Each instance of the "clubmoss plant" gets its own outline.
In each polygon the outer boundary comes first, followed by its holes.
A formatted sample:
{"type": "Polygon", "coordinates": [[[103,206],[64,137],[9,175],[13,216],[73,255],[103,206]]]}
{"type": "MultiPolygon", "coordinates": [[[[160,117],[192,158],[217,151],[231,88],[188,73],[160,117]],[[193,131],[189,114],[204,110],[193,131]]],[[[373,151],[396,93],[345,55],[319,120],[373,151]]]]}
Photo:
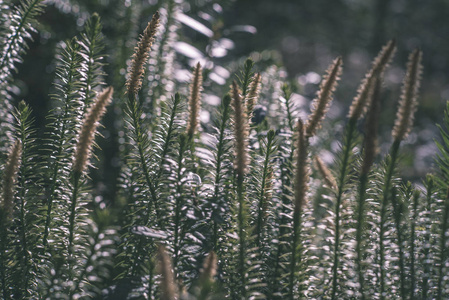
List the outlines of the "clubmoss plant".
{"type": "MultiPolygon", "coordinates": [[[[445,112],[436,161],[437,171],[427,176],[422,184],[404,183],[400,173],[402,143],[411,131],[422,70],[420,49],[410,55],[392,134],[393,142],[386,156],[376,149],[383,142],[378,130],[383,101],[382,82],[396,48],[395,41],[388,42],[381,50],[360,85],[347,115],[347,123],[341,134],[328,134],[330,124],[326,117],[342,71],[342,58],[335,59],[324,75],[306,121],[297,100],[295,85],[281,82],[274,68],[265,69],[246,58],[237,74],[220,87],[214,83],[212,74],[218,66],[236,70],[237,63],[228,65],[212,57],[212,51],[196,60],[177,58],[172,54],[186,43],[178,32],[183,1],[161,1],[150,7],[140,3],[117,4],[124,32],[113,37],[103,35],[100,16],[92,13],[78,37],[60,43],[56,52],[56,67],[46,128],[35,128],[32,109],[22,100],[14,110],[11,94],[18,63],[22,62],[35,18],[45,7],[42,0],[23,0],[17,9],[0,3],[0,98],[3,109],[0,114],[0,191],[0,294],[5,299],[188,299],[203,300],[226,299],[447,299],[449,295],[448,263],[449,197],[449,111],[445,112]],[[94,141],[103,133],[107,142],[116,137],[115,162],[120,175],[110,200],[92,169],[104,166],[102,151],[94,141]],[[327,145],[341,145],[333,161],[326,158],[327,145]],[[194,68],[191,82],[183,82],[182,75],[194,68]],[[143,33],[133,51],[130,44],[142,29],[143,33]],[[144,29],[138,26],[152,14],[152,19],[144,29]],[[101,121],[103,117],[115,119],[113,123],[101,121]],[[216,108],[210,99],[221,99],[216,108]],[[106,115],[107,104],[113,106],[106,115]]],[[[216,42],[220,31],[215,27],[209,43],[216,42]]]]}

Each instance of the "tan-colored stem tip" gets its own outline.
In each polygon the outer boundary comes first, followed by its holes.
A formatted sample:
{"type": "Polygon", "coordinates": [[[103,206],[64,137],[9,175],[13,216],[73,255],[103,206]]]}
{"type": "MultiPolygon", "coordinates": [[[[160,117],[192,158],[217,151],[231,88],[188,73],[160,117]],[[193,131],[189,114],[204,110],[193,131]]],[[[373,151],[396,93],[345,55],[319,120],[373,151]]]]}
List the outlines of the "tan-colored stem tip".
{"type": "Polygon", "coordinates": [[[234,109],[234,128],[235,144],[236,158],[234,164],[234,168],[236,172],[240,179],[242,179],[247,170],[248,159],[247,146],[247,140],[249,133],[247,118],[245,110],[243,106],[241,94],[240,90],[235,80],[232,85],[232,105],[234,109]]]}
{"type": "Polygon", "coordinates": [[[364,142],[363,159],[361,171],[361,175],[367,176],[370,170],[370,169],[373,164],[378,151],[378,127],[380,108],[380,93],[382,77],[378,78],[377,77],[373,86],[374,91],[370,93],[372,94],[369,106],[370,106],[367,116],[365,126],[365,135],[364,142]]]}
{"type": "Polygon", "coordinates": [[[126,84],[127,86],[127,94],[137,94],[141,88],[142,84],[142,79],[145,72],[144,67],[147,61],[149,56],[149,52],[154,41],[157,29],[159,25],[159,20],[160,16],[158,11],[153,16],[151,20],[148,24],[140,38],[136,47],[133,55],[131,64],[128,70],[128,76],[126,84]]]}
{"type": "Polygon", "coordinates": [[[314,160],[315,162],[316,167],[323,178],[327,186],[335,190],[337,189],[337,186],[336,181],[334,177],[331,172],[319,156],[315,156],[314,160]]]}
{"type": "Polygon", "coordinates": [[[417,49],[410,54],[407,66],[407,70],[402,89],[398,112],[397,112],[395,124],[392,133],[393,139],[396,141],[400,141],[405,139],[409,133],[413,124],[414,113],[415,113],[417,106],[417,96],[421,78],[422,70],[421,60],[422,58],[422,52],[417,49]]]}
{"type": "Polygon", "coordinates": [[[200,277],[201,279],[202,280],[210,282],[214,281],[214,278],[216,274],[217,270],[217,257],[214,251],[211,251],[205,259],[203,265],[203,266],[200,277]]]}
{"type": "Polygon", "coordinates": [[[9,151],[7,162],[5,166],[3,179],[2,196],[2,201],[0,206],[5,216],[8,220],[11,217],[13,208],[13,201],[15,189],[15,184],[21,160],[22,150],[22,145],[20,140],[16,140],[16,141],[9,151]]]}
{"type": "Polygon", "coordinates": [[[106,107],[111,101],[113,91],[113,87],[108,87],[98,94],[92,105],[87,112],[79,134],[78,140],[75,151],[74,159],[73,168],[75,172],[83,172],[87,166],[88,160],[91,154],[91,149],[94,139],[97,127],[99,122],[106,111],[106,107]]]}
{"type": "Polygon", "coordinates": [[[370,94],[373,90],[373,86],[375,81],[377,77],[382,77],[385,70],[388,66],[394,55],[396,48],[394,40],[391,40],[383,47],[375,59],[373,60],[372,67],[366,74],[360,85],[356,96],[351,104],[348,117],[351,119],[358,120],[363,116],[367,109],[367,104],[369,105],[370,94]]]}
{"type": "Polygon", "coordinates": [[[164,246],[160,245],[158,247],[158,260],[159,262],[158,267],[158,271],[161,276],[160,287],[161,292],[160,299],[163,300],[178,300],[178,290],[175,284],[175,281],[171,261],[166,251],[164,246]]]}
{"type": "Polygon", "coordinates": [[[188,104],[189,106],[189,116],[186,131],[189,139],[192,139],[198,128],[199,122],[200,113],[201,105],[201,94],[203,78],[202,75],[202,68],[199,62],[193,70],[193,79],[190,85],[190,92],[188,104]]]}
{"type": "Polygon", "coordinates": [[[251,120],[253,114],[254,108],[256,105],[258,101],[260,93],[261,81],[261,77],[260,73],[258,73],[254,75],[252,80],[249,86],[249,91],[246,97],[245,103],[246,107],[246,111],[248,119],[251,120]]]}
{"type": "Polygon", "coordinates": [[[341,57],[337,57],[333,62],[327,70],[320,85],[319,92],[318,90],[317,97],[313,100],[312,107],[312,112],[308,119],[306,127],[306,136],[310,137],[314,135],[317,129],[321,128],[321,123],[323,119],[329,108],[333,93],[336,88],[339,79],[342,71],[342,61],[341,57]]]}
{"type": "Polygon", "coordinates": [[[308,140],[305,135],[305,131],[304,126],[301,120],[298,120],[296,138],[296,167],[295,178],[294,191],[295,201],[294,203],[295,211],[300,211],[305,203],[307,190],[308,190],[309,174],[310,170],[308,162],[308,140]]]}

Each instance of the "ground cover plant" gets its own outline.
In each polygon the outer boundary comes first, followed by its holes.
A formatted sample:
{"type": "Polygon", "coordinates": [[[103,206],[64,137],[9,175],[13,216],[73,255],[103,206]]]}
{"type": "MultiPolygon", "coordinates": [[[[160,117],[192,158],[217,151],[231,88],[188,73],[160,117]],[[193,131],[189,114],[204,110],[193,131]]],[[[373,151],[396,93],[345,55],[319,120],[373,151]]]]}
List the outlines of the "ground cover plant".
{"type": "Polygon", "coordinates": [[[204,87],[214,90],[209,79],[212,69],[208,63],[194,62],[188,84],[176,82],[176,64],[172,55],[178,38],[174,24],[178,3],[169,1],[154,11],[150,21],[135,43],[134,52],[122,59],[133,48],[123,41],[120,51],[109,57],[109,69],[104,54],[106,44],[99,15],[92,14],[80,35],[60,44],[56,57],[57,65],[54,77],[53,107],[48,113],[44,134],[37,133],[30,106],[23,101],[14,106],[11,95],[17,65],[22,62],[36,17],[46,7],[41,0],[26,0],[15,6],[0,1],[0,75],[0,160],[2,167],[0,214],[0,293],[4,299],[447,299],[449,292],[448,264],[449,172],[449,111],[440,126],[441,138],[435,160],[438,168],[418,185],[402,181],[398,168],[401,163],[401,144],[412,130],[422,72],[420,49],[409,54],[388,154],[378,154],[378,122],[382,109],[382,86],[385,72],[393,58],[396,47],[394,40],[387,42],[369,67],[352,102],[341,134],[322,134],[329,129],[325,119],[343,70],[343,58],[336,57],[326,69],[309,114],[304,118],[288,84],[280,84],[271,68],[257,72],[253,60],[247,59],[227,82],[227,90],[210,116],[211,122],[201,121],[201,112],[212,107],[202,101],[204,87]],[[109,106],[115,108],[122,140],[117,152],[122,162],[114,201],[94,196],[92,170],[101,159],[102,151],[95,142],[101,140],[101,120],[109,106]],[[336,139],[335,158],[329,162],[322,157],[322,149],[336,139]],[[275,89],[279,96],[270,98],[268,90],[275,89]],[[108,75],[104,70],[116,70],[108,75]]]}

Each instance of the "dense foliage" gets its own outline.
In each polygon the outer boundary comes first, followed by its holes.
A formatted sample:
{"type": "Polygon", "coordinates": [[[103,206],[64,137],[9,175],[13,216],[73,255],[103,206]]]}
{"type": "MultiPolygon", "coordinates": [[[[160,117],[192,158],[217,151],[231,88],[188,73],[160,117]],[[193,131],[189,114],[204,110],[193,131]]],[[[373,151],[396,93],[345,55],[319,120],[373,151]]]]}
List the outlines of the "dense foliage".
{"type": "MultiPolygon", "coordinates": [[[[36,17],[46,8],[42,0],[23,0],[18,7],[0,1],[0,102],[0,144],[2,172],[0,207],[0,293],[4,299],[403,299],[446,299],[449,295],[448,258],[449,178],[449,106],[440,129],[442,137],[435,160],[439,170],[425,178],[421,186],[400,179],[401,145],[412,129],[422,71],[420,50],[413,51],[409,56],[388,154],[378,154],[378,132],[384,75],[397,47],[392,40],[381,49],[361,83],[341,129],[332,127],[325,119],[343,70],[343,58],[335,58],[325,72],[309,114],[300,99],[283,80],[282,71],[272,66],[258,72],[252,59],[222,67],[214,53],[225,50],[227,41],[215,36],[215,32],[179,11],[183,1],[166,1],[153,8],[151,20],[137,39],[138,25],[128,22],[128,33],[109,38],[103,34],[100,15],[90,15],[81,34],[58,45],[51,110],[47,113],[45,130],[42,134],[36,129],[31,108],[23,100],[15,108],[11,95],[15,87],[15,72],[25,53],[36,17]],[[94,138],[104,130],[99,124],[108,106],[119,130],[106,131],[105,139],[117,141],[116,154],[119,175],[111,198],[100,196],[94,168],[105,160],[94,138]],[[190,60],[178,61],[174,52],[195,53],[195,49],[177,35],[180,23],[188,24],[210,38],[206,55],[190,55],[190,60]],[[219,84],[230,88],[223,95],[219,84]],[[230,77],[228,69],[237,72],[230,77]]],[[[130,5],[125,14],[133,15],[139,9],[130,5]]]]}

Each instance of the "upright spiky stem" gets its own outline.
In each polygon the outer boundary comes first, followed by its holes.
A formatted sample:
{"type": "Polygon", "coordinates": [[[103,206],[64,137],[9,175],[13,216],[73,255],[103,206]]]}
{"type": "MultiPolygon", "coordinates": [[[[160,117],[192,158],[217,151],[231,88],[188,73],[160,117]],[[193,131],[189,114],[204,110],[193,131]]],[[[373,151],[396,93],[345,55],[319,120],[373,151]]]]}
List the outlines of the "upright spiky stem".
{"type": "MultiPolygon", "coordinates": [[[[436,189],[434,176],[429,173],[426,177],[426,206],[425,210],[426,214],[425,227],[425,234],[423,240],[423,245],[431,245],[432,231],[431,233],[433,222],[431,214],[433,195],[436,189]]],[[[433,267],[433,260],[431,251],[430,247],[426,246],[423,250],[423,272],[421,286],[420,288],[421,290],[422,299],[429,299],[429,294],[428,296],[430,286],[429,285],[430,278],[433,267]]]]}
{"type": "Polygon", "coordinates": [[[443,292],[443,285],[442,287],[443,280],[447,273],[444,273],[443,271],[446,264],[448,250],[446,249],[447,235],[449,212],[449,189],[448,187],[446,196],[443,203],[442,217],[442,221],[440,235],[440,243],[439,248],[438,265],[437,263],[438,269],[437,294],[437,299],[442,300],[443,292]]]}
{"type": "Polygon", "coordinates": [[[366,299],[365,298],[364,281],[362,261],[362,245],[363,241],[362,237],[364,224],[364,218],[365,214],[364,211],[367,183],[368,185],[368,175],[375,158],[377,151],[377,138],[378,124],[380,100],[379,94],[380,92],[380,85],[381,79],[377,78],[376,82],[373,86],[375,92],[368,92],[372,96],[370,100],[370,108],[365,125],[366,131],[364,142],[363,160],[360,175],[359,190],[357,212],[356,245],[356,265],[359,283],[359,293],[362,300],[366,299]]]}
{"type": "Polygon", "coordinates": [[[341,205],[344,193],[347,177],[349,173],[349,165],[351,161],[351,155],[356,134],[357,119],[350,119],[344,136],[343,145],[343,156],[342,161],[340,166],[340,170],[338,180],[338,186],[336,199],[335,204],[335,239],[333,253],[332,273],[332,277],[331,300],[337,300],[338,278],[338,272],[340,253],[340,221],[341,205]]]}
{"type": "Polygon", "coordinates": [[[144,67],[148,59],[150,50],[156,34],[159,23],[159,14],[157,11],[148,24],[135,49],[131,66],[128,71],[128,78],[126,83],[127,87],[128,100],[127,105],[128,112],[131,119],[131,124],[134,129],[134,137],[146,183],[151,195],[152,201],[149,201],[149,211],[151,203],[155,205],[156,212],[158,212],[156,189],[150,177],[148,166],[143,144],[143,138],[140,105],[137,101],[137,95],[141,88],[142,84],[142,78],[145,71],[144,67]]]}
{"type": "Polygon", "coordinates": [[[422,54],[420,50],[417,49],[410,54],[407,66],[407,73],[405,77],[401,94],[401,98],[394,127],[392,133],[393,139],[401,141],[405,139],[410,131],[413,123],[414,113],[416,111],[417,103],[417,96],[421,78],[422,68],[421,62],[422,54]]]}
{"type": "Polygon", "coordinates": [[[402,90],[400,105],[392,134],[394,141],[391,147],[389,158],[387,161],[387,170],[385,178],[382,200],[381,201],[380,222],[379,245],[380,282],[380,299],[383,300],[385,296],[385,249],[384,242],[386,215],[386,211],[390,193],[391,193],[391,183],[393,174],[396,166],[396,162],[401,141],[405,138],[411,129],[413,120],[413,116],[417,103],[417,95],[422,68],[421,63],[421,51],[416,50],[410,54],[407,66],[407,71],[402,90]]]}
{"type": "Polygon", "coordinates": [[[19,169],[22,147],[20,140],[17,140],[11,148],[9,153],[7,162],[5,166],[3,178],[2,191],[0,206],[0,271],[3,294],[4,299],[9,299],[10,292],[9,291],[9,287],[6,282],[6,274],[7,262],[5,261],[6,257],[7,231],[8,224],[11,218],[13,209],[13,201],[15,189],[15,183],[17,179],[17,174],[19,169]]]}
{"type": "Polygon", "coordinates": [[[246,298],[246,252],[247,247],[246,234],[246,224],[247,222],[245,197],[244,192],[244,177],[247,171],[248,159],[247,139],[249,132],[246,115],[242,101],[241,93],[235,80],[232,85],[232,105],[234,109],[234,126],[235,148],[235,154],[236,158],[234,162],[234,168],[236,175],[237,198],[238,200],[238,215],[239,237],[239,272],[241,287],[240,295],[244,298],[246,298]]]}
{"type": "MultiPolygon", "coordinates": [[[[349,165],[355,134],[356,126],[358,120],[366,109],[366,104],[372,96],[373,88],[376,78],[380,77],[384,71],[392,57],[395,50],[395,45],[394,41],[390,41],[386,46],[384,46],[374,61],[371,70],[367,73],[358,90],[357,96],[353,100],[349,113],[349,122],[344,136],[343,147],[344,151],[342,160],[338,185],[338,189],[335,208],[335,241],[333,255],[331,300],[337,300],[338,278],[338,272],[340,252],[340,214],[342,198],[343,197],[347,176],[349,172],[349,165]]],[[[364,175],[360,182],[360,192],[359,199],[362,206],[359,205],[359,210],[358,217],[362,219],[363,213],[363,200],[366,188],[367,179],[364,175]]],[[[367,174],[371,163],[367,159],[364,169],[364,173],[367,174]]],[[[359,283],[363,285],[363,274],[358,271],[359,283]]],[[[361,235],[362,222],[360,220],[357,225],[360,226],[359,233],[361,235]]],[[[363,297],[363,287],[359,285],[362,297],[363,297]]],[[[355,251],[361,251],[359,249],[355,251]]]]}
{"type": "Polygon", "coordinates": [[[292,93],[290,86],[288,84],[284,84],[282,87],[283,96],[285,100],[286,109],[287,111],[288,127],[292,133],[294,130],[294,122],[293,118],[292,105],[291,106],[292,101],[291,97],[292,93]]]}
{"type": "Polygon", "coordinates": [[[397,237],[397,241],[399,256],[400,281],[400,294],[402,299],[406,299],[405,279],[406,281],[405,266],[404,252],[403,238],[402,234],[403,234],[402,224],[401,223],[404,209],[401,200],[397,199],[397,192],[395,187],[393,187],[391,193],[391,199],[393,207],[393,211],[395,224],[397,237]]]}
{"type": "Polygon", "coordinates": [[[45,224],[43,236],[43,251],[44,253],[48,245],[48,237],[50,233],[52,222],[52,215],[54,203],[56,199],[58,186],[60,182],[58,179],[64,166],[63,161],[59,158],[64,154],[65,146],[64,144],[68,141],[65,136],[71,125],[70,119],[72,102],[74,101],[74,95],[79,87],[77,83],[79,79],[77,69],[79,66],[79,44],[68,43],[65,50],[62,52],[63,56],[59,63],[61,66],[61,73],[59,76],[61,81],[65,82],[63,86],[55,85],[61,91],[62,105],[63,112],[61,116],[55,116],[58,123],[57,135],[54,139],[56,146],[56,148],[52,155],[57,158],[53,164],[49,172],[51,181],[48,188],[48,199],[46,199],[46,203],[47,207],[45,224]]]}
{"type": "Polygon", "coordinates": [[[416,280],[415,267],[415,247],[416,229],[416,225],[418,214],[418,207],[420,195],[420,190],[415,190],[413,197],[413,204],[410,231],[411,231],[410,242],[410,299],[414,299],[415,297],[416,280]]]}
{"type": "Polygon", "coordinates": [[[193,71],[193,79],[190,85],[190,93],[188,102],[189,106],[189,115],[187,125],[186,132],[188,136],[189,140],[192,140],[198,128],[199,122],[199,117],[201,106],[201,100],[202,80],[203,82],[202,73],[202,69],[199,61],[193,71]]]}
{"type": "Polygon", "coordinates": [[[128,71],[128,78],[126,83],[127,87],[127,91],[128,95],[136,95],[140,91],[142,84],[142,79],[145,72],[144,67],[147,61],[149,56],[149,52],[154,41],[157,29],[159,25],[159,12],[156,12],[153,16],[151,20],[148,24],[143,33],[136,47],[133,55],[133,59],[130,67],[128,71]]]}
{"type": "Polygon", "coordinates": [[[384,72],[386,68],[389,64],[394,54],[396,49],[394,40],[391,40],[383,47],[377,56],[372,63],[372,68],[367,72],[358,89],[358,92],[351,105],[349,113],[349,118],[357,120],[361,118],[366,111],[369,100],[371,98],[370,93],[372,93],[375,82],[377,77],[382,77],[384,72]]]}
{"type": "Polygon", "coordinates": [[[79,194],[79,187],[82,174],[87,166],[89,157],[90,157],[92,151],[92,147],[98,123],[106,111],[106,107],[111,101],[114,88],[110,87],[99,93],[96,99],[87,113],[79,134],[78,140],[74,156],[73,171],[72,175],[73,189],[69,219],[69,253],[72,253],[72,247],[74,235],[75,218],[78,194],[79,194]]]}
{"type": "MultiPolygon", "coordinates": [[[[223,162],[224,156],[226,152],[225,148],[226,142],[225,136],[225,132],[229,119],[230,114],[230,110],[231,96],[228,94],[222,99],[221,118],[219,128],[219,132],[217,148],[217,157],[215,170],[214,189],[213,200],[217,203],[219,199],[219,195],[221,186],[220,182],[221,182],[222,171],[224,166],[223,162]]],[[[213,218],[213,239],[214,251],[218,251],[219,225],[215,218],[213,218]]],[[[214,209],[212,216],[214,216],[220,212],[219,207],[214,209]]]]}
{"type": "Polygon", "coordinates": [[[182,187],[183,169],[185,168],[184,161],[184,157],[186,153],[188,146],[188,138],[186,134],[181,134],[179,137],[179,151],[177,157],[177,161],[176,180],[177,178],[176,191],[175,209],[174,222],[174,237],[173,252],[174,250],[173,265],[176,276],[180,275],[176,273],[178,269],[178,265],[182,241],[182,217],[181,213],[184,208],[185,204],[182,187]]]}
{"type": "Polygon", "coordinates": [[[290,265],[289,284],[289,299],[296,299],[295,290],[295,282],[297,265],[300,263],[301,257],[300,245],[301,221],[302,214],[306,199],[306,194],[308,189],[309,175],[308,152],[308,140],[306,136],[306,132],[302,122],[299,118],[297,126],[296,149],[296,160],[294,186],[294,200],[293,207],[294,205],[293,224],[293,235],[292,252],[290,265]]]}
{"type": "Polygon", "coordinates": [[[170,259],[168,256],[164,246],[160,245],[158,247],[158,259],[159,263],[158,266],[158,270],[161,276],[160,287],[161,291],[160,300],[174,300],[178,299],[178,295],[177,288],[175,284],[175,281],[170,259]]]}
{"type": "Polygon", "coordinates": [[[11,217],[14,205],[13,202],[15,187],[15,183],[17,179],[17,174],[19,169],[20,161],[22,150],[22,145],[20,141],[21,140],[17,140],[12,147],[9,153],[7,162],[5,166],[3,178],[2,191],[2,196],[0,208],[1,212],[1,226],[5,226],[6,223],[11,217]]]}
{"type": "Polygon", "coordinates": [[[269,193],[271,185],[271,179],[272,171],[270,167],[270,156],[272,153],[272,149],[274,141],[275,133],[273,130],[270,130],[267,135],[266,150],[262,174],[261,187],[258,202],[258,209],[256,233],[256,246],[260,247],[262,239],[262,233],[266,217],[267,202],[269,197],[268,193],[269,193]]]}
{"type": "Polygon", "coordinates": [[[10,74],[7,74],[7,70],[12,70],[7,66],[11,63],[18,61],[18,57],[16,56],[23,54],[23,47],[21,50],[19,45],[24,43],[24,38],[28,38],[31,36],[27,36],[26,32],[30,23],[36,16],[42,12],[43,0],[33,0],[22,3],[23,12],[20,16],[20,20],[17,26],[12,35],[8,39],[1,47],[0,55],[0,84],[4,84],[6,77],[10,74]]]}
{"type": "Polygon", "coordinates": [[[333,62],[326,72],[321,83],[317,96],[313,101],[312,105],[314,109],[308,119],[306,127],[306,136],[310,137],[314,135],[317,129],[321,128],[321,122],[329,108],[333,93],[336,88],[339,77],[342,71],[342,61],[341,57],[337,57],[333,62]]]}
{"type": "Polygon", "coordinates": [[[387,205],[390,198],[389,196],[391,192],[391,183],[393,175],[395,170],[397,157],[400,144],[400,141],[395,140],[392,145],[389,156],[387,160],[387,168],[386,172],[384,185],[383,190],[383,195],[381,201],[380,215],[380,219],[379,246],[379,256],[380,278],[380,299],[385,299],[385,250],[384,239],[386,227],[385,226],[386,221],[387,205]]]}

